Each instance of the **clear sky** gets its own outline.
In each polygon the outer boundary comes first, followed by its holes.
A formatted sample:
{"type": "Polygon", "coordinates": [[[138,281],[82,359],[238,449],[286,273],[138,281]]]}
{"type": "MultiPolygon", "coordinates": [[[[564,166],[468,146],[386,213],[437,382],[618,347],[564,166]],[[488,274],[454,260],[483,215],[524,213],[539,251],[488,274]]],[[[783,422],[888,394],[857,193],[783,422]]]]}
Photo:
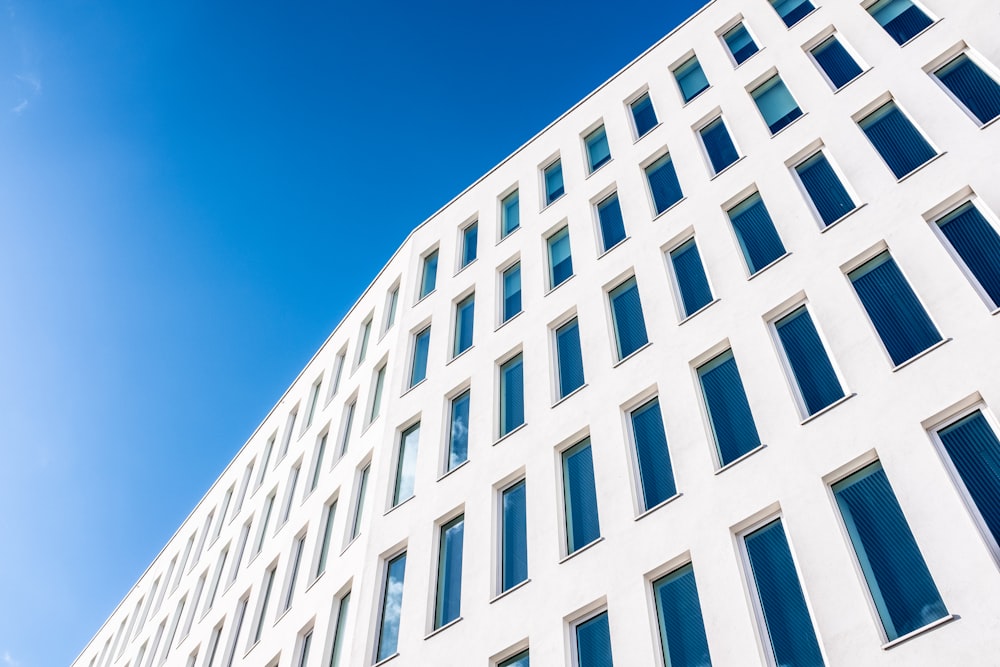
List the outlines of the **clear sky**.
{"type": "Polygon", "coordinates": [[[273,3],[193,0],[0,0],[0,578],[0,667],[66,666],[75,658],[403,239],[419,223],[705,3],[700,0],[611,2],[510,0],[501,5],[443,0],[273,3]]]}

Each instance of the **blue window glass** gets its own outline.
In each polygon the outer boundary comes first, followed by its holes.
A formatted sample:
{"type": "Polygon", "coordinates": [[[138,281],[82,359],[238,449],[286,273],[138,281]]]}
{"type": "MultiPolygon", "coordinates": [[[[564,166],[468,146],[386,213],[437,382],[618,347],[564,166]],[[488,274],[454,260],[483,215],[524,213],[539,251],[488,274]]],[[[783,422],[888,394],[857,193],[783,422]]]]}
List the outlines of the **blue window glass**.
{"type": "Polygon", "coordinates": [[[782,524],[779,518],[745,536],[744,542],[754,581],[756,597],[764,617],[765,628],[774,662],[779,665],[794,665],[798,667],[823,667],[824,664],[782,524]]]}
{"type": "Polygon", "coordinates": [[[636,281],[634,276],[612,290],[609,294],[618,355],[619,360],[624,359],[645,345],[648,341],[642,308],[636,281]]]}
{"type": "Polygon", "coordinates": [[[779,76],[775,75],[752,91],[751,95],[755,102],[771,133],[776,133],[802,115],[801,110],[783,82],[779,76]]]}
{"type": "Polygon", "coordinates": [[[886,251],[849,273],[849,277],[871,321],[895,366],[912,358],[941,340],[941,336],[889,253],[886,251]]]}
{"type": "Polygon", "coordinates": [[[505,237],[514,231],[519,228],[519,190],[515,190],[501,200],[501,238],[505,237]]]}
{"type": "Polygon", "coordinates": [[[617,193],[614,193],[596,205],[601,235],[602,250],[606,251],[615,246],[626,238],[623,216],[617,193]]]}
{"type": "Polygon", "coordinates": [[[692,56],[676,68],[673,72],[685,102],[689,101],[708,88],[709,84],[696,56],[692,56]]]}
{"type": "Polygon", "coordinates": [[[555,333],[556,341],[558,372],[559,398],[565,397],[580,387],[585,383],[584,378],[582,356],[578,320],[574,319],[558,328],[555,333]]]}
{"type": "Polygon", "coordinates": [[[714,173],[719,173],[727,167],[737,161],[740,157],[723,120],[721,116],[701,129],[699,132],[713,168],[714,173]]]}
{"type": "Polygon", "coordinates": [[[423,269],[420,294],[421,299],[435,290],[436,284],[436,278],[438,259],[438,251],[435,250],[424,258],[423,265],[423,269]]]}
{"type": "Polygon", "coordinates": [[[930,25],[932,21],[924,12],[909,0],[879,0],[866,9],[873,17],[899,45],[904,44],[930,25]]]}
{"type": "MultiPolygon", "coordinates": [[[[395,319],[398,302],[399,290],[398,284],[391,292],[389,296],[386,316],[384,330],[387,330],[393,326],[395,319]]],[[[339,374],[342,369],[339,365],[337,371],[337,376],[334,385],[333,393],[336,393],[336,388],[339,383],[339,374]]]]}
{"type": "Polygon", "coordinates": [[[655,209],[657,215],[665,211],[682,198],[682,193],[670,155],[668,153],[645,168],[648,183],[653,199],[655,209]]]}
{"type": "Polygon", "coordinates": [[[811,50],[812,55],[835,89],[838,90],[863,72],[861,67],[841,44],[835,35],[831,35],[811,50]]]}
{"type": "Polygon", "coordinates": [[[759,50],[757,45],[743,23],[738,24],[723,34],[723,39],[731,53],[734,60],[737,65],[742,63],[759,50]]]}
{"type": "Polygon", "coordinates": [[[894,640],[945,616],[947,612],[880,462],[876,462],[832,486],[835,497],[870,592],[889,640],[894,640]]]}
{"type": "Polygon", "coordinates": [[[557,160],[543,169],[546,198],[546,204],[550,204],[560,197],[565,193],[561,160],[557,160]]]}
{"type": "Polygon", "coordinates": [[[464,228],[462,232],[463,245],[462,256],[462,267],[466,266],[477,258],[478,227],[478,223],[475,222],[464,228]]]}
{"type": "Polygon", "coordinates": [[[395,654],[397,651],[406,562],[405,552],[390,560],[387,564],[384,584],[379,635],[375,662],[380,662],[395,654]]]}
{"type": "Polygon", "coordinates": [[[502,316],[503,323],[507,321],[522,311],[521,296],[521,280],[520,263],[518,262],[504,271],[502,275],[502,289],[503,293],[502,316]]]}
{"type": "Polygon", "coordinates": [[[567,541],[567,552],[572,553],[596,540],[600,537],[600,532],[593,463],[590,439],[588,438],[562,453],[563,485],[567,541]]]}
{"type": "Polygon", "coordinates": [[[358,355],[357,364],[360,365],[365,359],[367,352],[367,348],[369,343],[372,321],[371,316],[363,323],[358,350],[358,355]]]}
{"type": "Polygon", "coordinates": [[[1000,237],[995,229],[971,202],[967,202],[937,221],[938,226],[947,240],[996,308],[1000,305],[1000,237]]]}
{"type": "Polygon", "coordinates": [[[588,159],[588,165],[591,172],[595,171],[611,160],[611,154],[605,127],[602,125],[586,136],[584,140],[586,147],[588,159]]]}
{"type": "Polygon", "coordinates": [[[785,249],[759,193],[755,192],[727,212],[751,275],[756,273],[785,254],[785,249]]]}
{"type": "Polygon", "coordinates": [[[526,492],[525,481],[521,480],[503,491],[501,499],[502,507],[502,566],[501,580],[502,590],[505,591],[526,580],[528,575],[526,504],[526,492]]]}
{"type": "Polygon", "coordinates": [[[855,208],[854,202],[823,152],[819,152],[794,167],[795,171],[822,221],[825,226],[836,221],[855,208]]]}
{"type": "Polygon", "coordinates": [[[630,106],[636,130],[637,137],[642,137],[658,124],[658,120],[655,111],[648,93],[641,96],[631,103],[630,106]]]}
{"type": "Polygon", "coordinates": [[[549,259],[549,276],[550,288],[555,288],[573,275],[570,240],[568,227],[564,227],[547,239],[547,243],[549,259]]]}
{"type": "Polygon", "coordinates": [[[367,483],[370,470],[370,463],[361,470],[358,477],[358,481],[355,500],[354,515],[352,519],[352,526],[350,536],[351,540],[355,539],[360,533],[362,525],[361,521],[363,516],[366,494],[367,483]]]}
{"type": "Polygon", "coordinates": [[[935,156],[936,152],[902,112],[898,108],[894,102],[890,101],[860,121],[859,125],[887,165],[898,179],[908,174],[935,156]]]}
{"type": "Polygon", "coordinates": [[[699,379],[721,466],[725,466],[758,447],[761,443],[733,353],[730,348],[697,369],[699,379]]]}
{"type": "Polygon", "coordinates": [[[813,11],[814,7],[810,0],[770,0],[772,5],[787,27],[791,27],[808,14],[813,11]]]}
{"type": "Polygon", "coordinates": [[[710,303],[713,297],[695,240],[693,237],[670,252],[669,256],[681,297],[684,316],[688,317],[710,303]]]}
{"type": "Polygon", "coordinates": [[[392,506],[396,506],[414,495],[415,486],[416,464],[420,431],[420,425],[418,422],[401,433],[397,461],[397,467],[392,506]]]}
{"type": "Polygon", "coordinates": [[[524,390],[522,355],[520,353],[500,366],[500,436],[505,435],[524,423],[524,390]]]}
{"type": "Polygon", "coordinates": [[[653,583],[664,663],[668,667],[711,667],[711,663],[697,589],[692,564],[687,564],[653,583]]]}
{"type": "Polygon", "coordinates": [[[677,494],[658,398],[654,398],[630,413],[631,428],[639,473],[643,510],[648,510],[677,494]]]}
{"type": "Polygon", "coordinates": [[[775,328],[787,359],[806,410],[807,414],[811,415],[844,397],[844,392],[806,306],[801,306],[775,322],[775,328]]]}
{"type": "Polygon", "coordinates": [[[451,401],[451,416],[449,428],[449,449],[447,465],[447,470],[450,471],[467,460],[468,454],[469,421],[470,407],[470,390],[466,390],[451,401]]]}
{"type": "Polygon", "coordinates": [[[526,650],[498,664],[498,667],[530,667],[529,658],[529,652],[526,650]]]}
{"type": "Polygon", "coordinates": [[[460,301],[456,305],[456,313],[455,332],[453,356],[460,354],[471,347],[473,343],[474,319],[475,295],[473,294],[460,301]]]}
{"type": "Polygon", "coordinates": [[[607,612],[602,612],[601,614],[579,624],[575,628],[577,667],[613,667],[610,634],[607,612]]]}
{"type": "Polygon", "coordinates": [[[1000,544],[1000,442],[981,411],[977,411],[940,430],[938,435],[969,495],[979,512],[983,522],[996,543],[1000,544]]]}
{"type": "Polygon", "coordinates": [[[984,124],[1000,116],[1000,85],[964,53],[934,72],[934,74],[980,123],[984,124]]]}
{"type": "Polygon", "coordinates": [[[409,386],[414,386],[425,379],[426,375],[430,332],[430,327],[426,327],[414,336],[413,356],[409,386]]]}
{"type": "Polygon", "coordinates": [[[464,514],[442,526],[440,538],[435,619],[435,628],[439,628],[455,620],[460,616],[463,560],[464,526],[464,514]]]}

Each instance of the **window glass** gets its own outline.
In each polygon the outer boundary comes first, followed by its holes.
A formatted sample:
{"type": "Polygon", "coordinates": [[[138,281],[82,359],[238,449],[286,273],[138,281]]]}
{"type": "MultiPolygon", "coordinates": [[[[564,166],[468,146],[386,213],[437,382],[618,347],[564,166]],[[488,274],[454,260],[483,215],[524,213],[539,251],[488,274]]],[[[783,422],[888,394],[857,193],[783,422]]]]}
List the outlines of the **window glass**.
{"type": "Polygon", "coordinates": [[[521,299],[521,281],[520,262],[503,271],[502,278],[503,299],[502,312],[502,319],[504,323],[522,311],[521,299]]]}
{"type": "Polygon", "coordinates": [[[380,407],[386,371],[386,366],[384,365],[377,370],[373,391],[373,395],[369,422],[374,421],[378,416],[380,411],[380,407]]]}
{"type": "Polygon", "coordinates": [[[473,342],[474,318],[475,295],[473,293],[456,304],[456,314],[453,356],[460,354],[472,346],[473,342]]]}
{"type": "Polygon", "coordinates": [[[355,508],[350,536],[351,540],[355,539],[360,533],[361,527],[361,521],[364,509],[367,485],[370,468],[370,463],[362,469],[358,478],[358,483],[355,500],[355,508]]]}
{"type": "Polygon", "coordinates": [[[751,94],[771,133],[776,133],[802,115],[801,110],[783,82],[779,76],[775,75],[753,90],[751,94]]]}
{"type": "Polygon", "coordinates": [[[819,152],[794,167],[795,171],[810,199],[824,226],[831,224],[856,208],[854,202],[823,152],[819,152]]]}
{"type": "Polygon", "coordinates": [[[814,9],[814,7],[810,0],[770,0],[772,5],[787,27],[791,27],[814,9]]]}
{"type": "Polygon", "coordinates": [[[518,654],[499,663],[497,667],[530,667],[529,662],[529,652],[526,650],[518,654]]]}
{"type": "Polygon", "coordinates": [[[612,194],[597,204],[597,210],[601,236],[602,250],[606,251],[618,244],[626,238],[623,216],[617,192],[612,194]]]}
{"type": "Polygon", "coordinates": [[[611,160],[611,154],[605,127],[603,125],[598,128],[586,136],[584,140],[586,147],[588,159],[588,164],[590,172],[595,171],[611,160]]]}
{"type": "Polygon", "coordinates": [[[976,63],[963,53],[933,73],[982,125],[1000,116],[1000,85],[976,63]]]}
{"type": "Polygon", "coordinates": [[[664,663],[670,667],[710,667],[711,663],[700,605],[698,592],[691,563],[653,582],[653,588],[656,605],[664,663]]]}
{"type": "Polygon", "coordinates": [[[733,353],[731,348],[701,366],[697,370],[706,407],[721,466],[725,466],[758,447],[761,443],[733,353]]]}
{"type": "Polygon", "coordinates": [[[380,624],[376,655],[376,663],[384,660],[397,652],[406,562],[405,552],[388,561],[386,565],[380,624]]]}
{"type": "Polygon", "coordinates": [[[690,316],[711,302],[713,297],[694,237],[693,237],[673,250],[669,254],[671,264],[676,279],[685,317],[690,316]]]}
{"type": "Polygon", "coordinates": [[[519,227],[519,194],[517,189],[515,191],[503,198],[501,202],[501,238],[504,238],[519,227]]]}
{"type": "Polygon", "coordinates": [[[325,452],[328,434],[324,433],[320,438],[317,447],[316,454],[314,458],[313,468],[309,488],[310,491],[315,490],[318,484],[321,472],[322,464],[325,452]]]}
{"type": "Polygon", "coordinates": [[[901,45],[907,42],[931,24],[932,20],[919,8],[909,0],[879,0],[866,9],[894,40],[901,45]]]}
{"type": "Polygon", "coordinates": [[[745,61],[759,50],[757,45],[743,23],[738,24],[723,34],[723,38],[736,64],[739,65],[745,61]]]}
{"type": "Polygon", "coordinates": [[[424,258],[423,265],[423,270],[420,294],[421,299],[435,290],[436,286],[436,279],[438,259],[438,251],[435,250],[424,258]]]}
{"type": "Polygon", "coordinates": [[[995,229],[972,202],[967,202],[936,221],[942,233],[995,307],[1000,306],[1000,237],[995,229]]]}
{"type": "Polygon", "coordinates": [[[348,405],[345,411],[345,415],[344,424],[341,436],[340,448],[340,452],[339,456],[343,456],[347,451],[350,440],[351,433],[356,405],[356,399],[348,405]]]}
{"type": "Polygon", "coordinates": [[[1000,441],[980,409],[971,414],[938,431],[938,435],[972,502],[978,510],[985,526],[996,544],[1000,544],[1000,441]]]}
{"type": "Polygon", "coordinates": [[[329,667],[342,667],[341,657],[345,640],[347,616],[350,605],[351,592],[347,592],[340,600],[338,605],[337,620],[330,664],[329,667]]]}
{"type": "Polygon", "coordinates": [[[639,475],[642,510],[648,510],[677,494],[658,398],[654,398],[631,412],[629,416],[639,475]]]}
{"type": "Polygon", "coordinates": [[[935,156],[936,152],[902,112],[898,108],[894,102],[890,101],[866,117],[859,121],[859,125],[887,165],[898,179],[904,177],[935,156]]]}
{"type": "Polygon", "coordinates": [[[546,204],[550,204],[560,197],[565,193],[561,160],[557,160],[544,169],[544,176],[546,199],[546,204]]]}
{"type": "Polygon", "coordinates": [[[441,527],[435,617],[435,628],[439,628],[457,619],[461,612],[461,597],[464,535],[464,516],[460,516],[441,527]]]}
{"type": "Polygon", "coordinates": [[[475,222],[463,229],[462,234],[463,243],[462,260],[461,267],[466,266],[477,258],[478,224],[479,223],[475,222]]]}
{"type": "Polygon", "coordinates": [[[324,528],[320,544],[320,550],[314,575],[316,577],[325,572],[328,557],[333,525],[336,515],[337,501],[335,500],[326,506],[324,528]]]}
{"type": "Polygon", "coordinates": [[[861,67],[841,44],[836,35],[832,35],[811,50],[812,55],[835,89],[838,90],[863,72],[861,67]]]}
{"type": "Polygon", "coordinates": [[[447,466],[448,472],[467,460],[468,454],[470,399],[470,390],[466,390],[451,401],[451,415],[449,429],[449,448],[447,466]]]}
{"type": "Polygon", "coordinates": [[[600,537],[600,531],[592,454],[589,437],[562,454],[563,484],[567,541],[567,553],[572,553],[596,540],[600,537]]]}
{"type": "Polygon", "coordinates": [[[528,576],[526,505],[526,482],[522,480],[503,491],[501,495],[502,514],[501,575],[501,588],[505,591],[526,580],[528,576]]]}
{"type": "Polygon", "coordinates": [[[630,104],[630,107],[635,125],[637,136],[642,137],[658,124],[658,120],[655,111],[648,93],[645,93],[630,104]]]}
{"type": "Polygon", "coordinates": [[[825,348],[820,339],[807,307],[803,305],[775,322],[775,327],[807,414],[812,415],[844,397],[844,393],[825,348]]]}
{"type": "Polygon", "coordinates": [[[785,249],[759,193],[755,192],[727,212],[731,222],[749,271],[753,275],[785,254],[785,249]]]}
{"type": "Polygon", "coordinates": [[[636,280],[634,276],[612,290],[609,295],[618,356],[619,360],[624,359],[648,343],[644,318],[636,280]]]}
{"type": "Polygon", "coordinates": [[[549,274],[550,288],[556,287],[573,275],[570,240],[568,227],[564,227],[547,239],[547,244],[549,259],[549,274]]]}
{"type": "Polygon", "coordinates": [[[505,435],[524,423],[523,369],[522,362],[522,355],[520,353],[500,366],[500,436],[505,435]]]}
{"type": "Polygon", "coordinates": [[[723,120],[721,116],[701,129],[699,133],[713,168],[714,173],[719,173],[727,167],[737,161],[740,157],[723,120]]]}
{"type": "MultiPolygon", "coordinates": [[[[399,288],[397,285],[390,293],[388,302],[386,318],[385,319],[385,329],[387,330],[392,327],[395,321],[399,292],[399,288]]],[[[333,393],[337,392],[335,388],[333,393]]]]}
{"type": "Polygon", "coordinates": [[[398,455],[396,477],[392,504],[395,506],[408,499],[414,495],[416,466],[420,429],[420,425],[418,422],[401,433],[398,455]]]}
{"type": "Polygon", "coordinates": [[[565,397],[583,385],[585,381],[584,377],[578,320],[575,318],[555,330],[557,355],[559,398],[565,397]]]}
{"type": "Polygon", "coordinates": [[[613,667],[610,634],[607,612],[602,613],[588,620],[578,624],[575,629],[577,660],[577,667],[613,667]]]}
{"type": "Polygon", "coordinates": [[[657,215],[665,211],[682,198],[682,193],[672,160],[669,154],[660,158],[645,168],[646,177],[653,198],[654,206],[657,215]]]}
{"type": "Polygon", "coordinates": [[[360,338],[357,364],[361,364],[365,359],[370,338],[371,325],[372,323],[371,316],[363,323],[360,338]]]}
{"type": "Polygon", "coordinates": [[[414,335],[413,350],[413,355],[409,386],[414,386],[425,379],[427,368],[427,359],[429,347],[430,327],[426,327],[414,335]]]}
{"type": "Polygon", "coordinates": [[[303,535],[296,539],[292,547],[290,573],[282,609],[286,610],[290,608],[293,600],[296,586],[298,573],[300,568],[302,555],[306,536],[303,535]]]}
{"type": "Polygon", "coordinates": [[[687,60],[676,68],[673,72],[685,102],[689,101],[709,87],[708,81],[696,56],[693,56],[687,60]]]}

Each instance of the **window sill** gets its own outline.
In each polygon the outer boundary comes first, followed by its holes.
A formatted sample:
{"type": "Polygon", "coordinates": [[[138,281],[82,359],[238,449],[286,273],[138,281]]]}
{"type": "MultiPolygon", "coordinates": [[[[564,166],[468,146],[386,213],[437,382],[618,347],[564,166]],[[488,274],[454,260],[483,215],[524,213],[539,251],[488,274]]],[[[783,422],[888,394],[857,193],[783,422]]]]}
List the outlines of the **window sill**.
{"type": "Polygon", "coordinates": [[[288,615],[291,610],[291,605],[289,607],[281,611],[282,612],[278,615],[273,624],[273,627],[276,627],[284,617],[288,615]]]}
{"type": "Polygon", "coordinates": [[[612,368],[615,368],[623,364],[637,355],[644,350],[650,347],[652,344],[651,342],[647,342],[625,357],[613,364],[612,368]]]}
{"type": "Polygon", "coordinates": [[[392,513],[399,508],[405,505],[409,502],[415,498],[415,493],[407,498],[399,502],[384,512],[382,516],[387,516],[392,513]]]}
{"type": "Polygon", "coordinates": [[[938,153],[906,174],[901,177],[897,178],[897,183],[901,183],[913,176],[915,174],[925,169],[929,165],[935,162],[940,158],[947,154],[947,151],[943,151],[938,153]]]}
{"type": "Polygon", "coordinates": [[[528,578],[493,597],[488,603],[492,604],[510,595],[530,583],[532,579],[528,578]]]}
{"type": "Polygon", "coordinates": [[[584,552],[603,542],[605,538],[601,536],[571,553],[565,556],[558,561],[558,564],[562,564],[574,558],[584,552]]]}
{"type": "Polygon", "coordinates": [[[899,47],[902,48],[908,45],[940,23],[942,19],[938,18],[930,24],[910,38],[901,44],[899,44],[899,47]]]}
{"type": "MultiPolygon", "coordinates": [[[[979,125],[980,131],[990,127],[995,124],[1000,123],[1000,116],[998,116],[985,123],[979,125]]],[[[975,122],[979,123],[978,119],[973,116],[972,117],[975,121],[975,122]]]]}
{"type": "Polygon", "coordinates": [[[718,298],[714,298],[713,300],[706,304],[689,315],[685,316],[678,322],[678,326],[682,325],[703,312],[721,300],[718,298]]]}
{"type": "Polygon", "coordinates": [[[495,446],[499,444],[525,428],[527,424],[524,422],[505,434],[502,435],[492,443],[495,446]]]}
{"type": "Polygon", "coordinates": [[[495,244],[495,246],[498,245],[504,241],[509,238],[514,234],[521,229],[520,225],[504,235],[501,230],[501,236],[495,244]]]}
{"type": "Polygon", "coordinates": [[[718,172],[714,172],[714,166],[711,165],[711,160],[709,157],[709,165],[713,170],[713,175],[711,175],[709,180],[712,181],[718,177],[724,174],[730,170],[736,165],[740,163],[746,159],[746,155],[741,155],[735,160],[726,166],[718,172]]]}
{"type": "MultiPolygon", "coordinates": [[[[873,68],[869,67],[864,69],[858,74],[854,77],[846,82],[838,88],[834,88],[833,92],[835,95],[843,90],[862,77],[873,68]]],[[[833,85],[831,82],[831,88],[833,85]]]]}
{"type": "Polygon", "coordinates": [[[470,345],[469,347],[463,350],[457,354],[447,361],[443,364],[447,367],[448,365],[464,356],[472,350],[474,349],[475,345],[470,345]]]}
{"type": "Polygon", "coordinates": [[[606,249],[599,253],[597,259],[600,259],[606,256],[615,249],[623,245],[627,241],[632,237],[627,235],[619,241],[614,245],[606,249]]]}
{"type": "Polygon", "coordinates": [[[605,162],[595,169],[591,170],[585,175],[585,181],[595,174],[596,174],[606,167],[614,162],[614,158],[610,158],[605,162]]]}
{"type": "Polygon", "coordinates": [[[396,658],[400,655],[398,651],[376,663],[371,667],[380,667],[396,658]]]}
{"type": "Polygon", "coordinates": [[[326,569],[315,576],[315,578],[310,582],[308,584],[302,593],[305,593],[312,589],[324,576],[326,569]]]}
{"type": "Polygon", "coordinates": [[[400,397],[406,396],[408,394],[419,387],[428,380],[427,379],[426,376],[414,384],[406,388],[400,395],[400,397]]]}
{"type": "Polygon", "coordinates": [[[478,257],[471,260],[464,265],[459,267],[457,271],[455,272],[453,277],[457,276],[466,270],[470,266],[476,263],[478,257]]]}
{"type": "Polygon", "coordinates": [[[760,269],[748,276],[747,280],[752,280],[766,271],[776,265],[783,260],[791,255],[791,252],[786,251],[785,253],[774,260],[760,269]]]}
{"type": "Polygon", "coordinates": [[[896,372],[908,366],[918,360],[922,358],[953,339],[949,338],[944,338],[936,343],[898,365],[894,366],[891,370],[892,372],[896,372]]]}
{"type": "Polygon", "coordinates": [[[361,535],[360,531],[356,536],[352,537],[348,543],[344,546],[340,553],[340,556],[343,556],[350,547],[358,540],[361,535]]]}
{"type": "Polygon", "coordinates": [[[547,210],[566,197],[567,193],[564,187],[564,192],[559,195],[553,199],[544,203],[540,210],[540,214],[541,213],[547,210]]]}
{"type": "MultiPolygon", "coordinates": [[[[662,122],[658,121],[655,125],[650,128],[642,135],[638,136],[634,139],[633,144],[636,144],[644,138],[648,136],[661,126],[662,122]]],[[[633,121],[633,130],[634,128],[634,119],[633,121]]],[[[638,133],[636,130],[636,136],[638,133]]]]}
{"type": "Polygon", "coordinates": [[[546,297],[564,285],[572,280],[577,274],[572,274],[563,280],[558,284],[554,286],[549,289],[543,294],[543,298],[546,297]]]}
{"type": "Polygon", "coordinates": [[[823,226],[820,230],[820,233],[824,233],[861,210],[867,206],[867,203],[862,203],[827,225],[823,226]]]}
{"type": "Polygon", "coordinates": [[[990,312],[990,315],[995,316],[1000,315],[1000,307],[998,307],[990,312]]]}
{"type": "Polygon", "coordinates": [[[778,136],[783,133],[789,128],[795,125],[804,118],[808,116],[808,112],[802,112],[800,115],[781,128],[775,132],[770,133],[772,139],[778,136]]]}
{"type": "Polygon", "coordinates": [[[679,498],[684,494],[680,493],[675,493],[674,495],[664,500],[634,517],[634,521],[638,521],[648,516],[679,498]]]}
{"type": "Polygon", "coordinates": [[[683,100],[683,93],[681,90],[682,103],[682,107],[680,108],[685,108],[700,98],[713,88],[713,85],[708,85],[693,96],[689,99],[683,100]]]}
{"type": "MultiPolygon", "coordinates": [[[[421,303],[425,301],[428,297],[432,296],[436,291],[436,288],[421,296],[414,302],[414,307],[421,303]]],[[[360,365],[360,360],[358,365],[360,365]]]]}
{"type": "Polygon", "coordinates": [[[886,643],[881,646],[882,650],[889,650],[916,637],[960,618],[959,616],[953,614],[949,614],[929,624],[915,630],[892,641],[886,643]]]}
{"type": "Polygon", "coordinates": [[[424,639],[426,641],[439,634],[463,620],[462,616],[457,617],[457,618],[434,630],[425,636],[424,639]]]}
{"type": "Polygon", "coordinates": [[[856,395],[856,393],[849,393],[813,414],[800,421],[800,425],[805,425],[823,415],[827,413],[856,395]]]}
{"type": "Polygon", "coordinates": [[[732,468],[757,453],[762,451],[766,448],[766,444],[761,444],[732,461],[716,470],[714,474],[718,475],[732,468]]]}
{"type": "MultiPolygon", "coordinates": [[[[806,19],[811,16],[818,11],[819,7],[814,7],[811,11],[804,15],[791,25],[785,27],[790,30],[797,26],[806,19]]],[[[785,19],[781,19],[783,23],[785,19]]]]}
{"type": "Polygon", "coordinates": [[[687,199],[686,195],[682,197],[662,211],[657,213],[653,216],[652,221],[656,221],[677,207],[687,199]]]}
{"type": "Polygon", "coordinates": [[[465,460],[453,468],[447,471],[438,477],[436,481],[439,482],[450,476],[457,471],[465,466],[469,463],[469,459],[467,457],[465,460]]]}
{"type": "MultiPolygon", "coordinates": [[[[760,46],[757,51],[746,58],[746,59],[739,63],[736,63],[730,51],[731,62],[733,62],[734,70],[735,71],[741,68],[745,64],[751,60],[760,53],[764,51],[766,47],[764,46],[760,46]]],[[[728,51],[728,45],[727,48],[728,51]]]]}
{"type": "Polygon", "coordinates": [[[494,332],[498,331],[520,316],[524,311],[522,310],[500,323],[494,330],[494,332]]]}
{"type": "Polygon", "coordinates": [[[584,389],[589,386],[586,382],[585,383],[576,388],[564,396],[558,399],[551,407],[554,408],[559,405],[566,401],[584,389]]]}

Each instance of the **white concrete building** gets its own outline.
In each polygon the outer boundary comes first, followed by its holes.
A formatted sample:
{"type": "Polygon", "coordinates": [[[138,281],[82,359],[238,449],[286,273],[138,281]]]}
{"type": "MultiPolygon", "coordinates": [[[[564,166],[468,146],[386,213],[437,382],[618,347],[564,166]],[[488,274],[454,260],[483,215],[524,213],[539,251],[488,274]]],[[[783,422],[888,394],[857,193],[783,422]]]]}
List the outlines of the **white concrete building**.
{"type": "Polygon", "coordinates": [[[570,667],[812,665],[1000,665],[1000,371],[1000,184],[995,160],[1000,144],[1000,14],[989,1],[717,0],[709,4],[413,231],[75,662],[79,667],[461,665],[570,667]]]}

